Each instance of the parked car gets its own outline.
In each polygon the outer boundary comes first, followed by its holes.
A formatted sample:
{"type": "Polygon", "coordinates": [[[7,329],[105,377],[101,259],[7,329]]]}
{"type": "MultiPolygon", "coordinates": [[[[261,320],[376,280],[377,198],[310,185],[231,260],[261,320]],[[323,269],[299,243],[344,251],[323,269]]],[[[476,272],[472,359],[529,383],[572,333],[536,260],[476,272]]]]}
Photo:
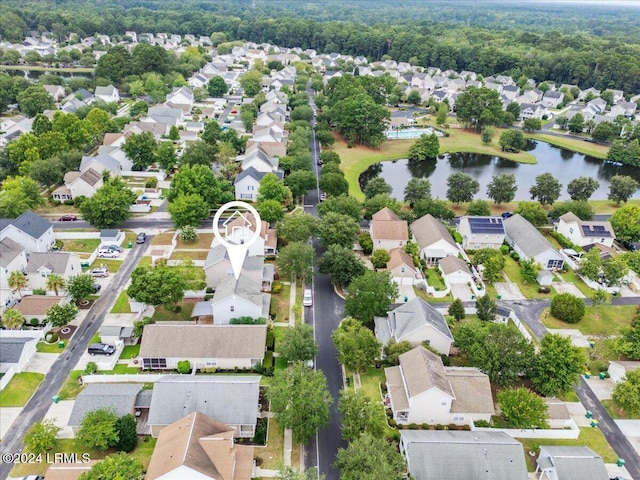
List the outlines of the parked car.
{"type": "Polygon", "coordinates": [[[101,285],[97,283],[94,283],[93,286],[94,289],[94,293],[98,293],[101,289],[101,285]]]}
{"type": "Polygon", "coordinates": [[[317,165],[323,165],[323,160],[320,158],[318,158],[317,163],[317,165]]]}
{"type": "Polygon", "coordinates": [[[145,243],[146,239],[146,233],[142,232],[137,235],[136,242],[137,244],[141,244],[145,243]]]}
{"type": "Polygon", "coordinates": [[[303,306],[307,307],[311,307],[313,303],[312,294],[312,293],[311,289],[304,289],[303,298],[303,306]]]}
{"type": "Polygon", "coordinates": [[[108,277],[109,275],[109,270],[106,268],[101,268],[95,268],[89,271],[89,274],[94,277],[108,277]]]}
{"type": "Polygon", "coordinates": [[[322,192],[320,195],[320,200],[321,202],[326,200],[326,193],[322,192]]]}
{"type": "Polygon", "coordinates": [[[113,244],[108,244],[110,245],[103,245],[99,248],[103,249],[107,249],[119,252],[123,252],[123,248],[121,246],[113,244]]]}
{"type": "Polygon", "coordinates": [[[118,258],[119,256],[119,252],[117,251],[106,248],[101,248],[98,253],[98,257],[103,258],[118,258]]]}
{"type": "Polygon", "coordinates": [[[78,218],[74,215],[70,214],[66,214],[64,215],[63,215],[57,220],[62,221],[76,221],[77,219],[78,218]]]}
{"type": "Polygon", "coordinates": [[[539,293],[546,294],[550,293],[550,288],[546,286],[540,286],[538,290],[539,293]]]}
{"type": "Polygon", "coordinates": [[[501,215],[502,218],[504,219],[509,218],[513,216],[513,213],[511,212],[503,212],[501,215]]]}
{"type": "Polygon", "coordinates": [[[113,354],[116,350],[114,346],[102,343],[96,343],[89,345],[87,352],[91,355],[104,355],[109,356],[113,354]]]}

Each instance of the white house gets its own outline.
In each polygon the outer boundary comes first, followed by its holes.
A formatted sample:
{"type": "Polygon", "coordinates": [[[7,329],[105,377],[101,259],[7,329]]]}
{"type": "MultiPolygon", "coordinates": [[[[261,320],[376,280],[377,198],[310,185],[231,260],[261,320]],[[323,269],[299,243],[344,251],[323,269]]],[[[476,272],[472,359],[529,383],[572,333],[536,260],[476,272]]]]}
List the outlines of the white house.
{"type": "Polygon", "coordinates": [[[0,219],[0,241],[8,238],[21,245],[25,248],[27,256],[32,252],[46,252],[54,245],[55,241],[53,230],[53,225],[49,222],[31,211],[27,211],[14,220],[0,219]]]}
{"type": "MultiPolygon", "coordinates": [[[[222,284],[234,281],[233,272],[227,250],[224,245],[219,244],[210,249],[203,266],[207,286],[216,289],[222,284]]],[[[274,264],[270,263],[265,263],[263,256],[247,256],[244,260],[241,272],[241,276],[261,285],[261,290],[266,291],[270,291],[274,276],[274,264]]]]}
{"type": "Polygon", "coordinates": [[[537,465],[535,472],[537,476],[538,480],[609,480],[609,476],[602,457],[586,446],[550,446],[540,445],[540,452],[536,461],[537,465]]]}
{"type": "Polygon", "coordinates": [[[112,85],[107,86],[100,86],[96,87],[94,94],[95,98],[103,101],[107,103],[115,102],[119,102],[120,98],[118,90],[112,85]]]}
{"type": "Polygon", "coordinates": [[[419,346],[399,356],[399,366],[385,368],[387,391],[385,402],[392,410],[394,420],[400,424],[422,423],[435,424],[468,424],[470,420],[483,420],[488,422],[495,411],[488,377],[476,368],[454,367],[444,367],[442,360],[438,355],[420,346],[419,346]]]}
{"type": "Polygon", "coordinates": [[[76,253],[58,252],[34,252],[30,254],[27,265],[25,270],[28,276],[30,285],[32,289],[46,289],[47,278],[52,274],[60,275],[65,280],[72,276],[81,274],[82,272],[80,257],[76,253]]]}
{"type": "Polygon", "coordinates": [[[564,263],[564,260],[560,253],[555,249],[533,225],[520,215],[518,214],[504,220],[503,223],[505,231],[505,240],[511,245],[521,258],[533,260],[547,270],[561,269],[564,263]]]}
{"type": "Polygon", "coordinates": [[[193,107],[195,100],[195,98],[192,90],[188,88],[183,86],[174,88],[170,93],[166,95],[166,102],[169,106],[179,108],[185,111],[189,112],[193,107]]]}
{"type": "Polygon", "coordinates": [[[151,324],[144,327],[139,356],[143,368],[153,370],[176,369],[179,361],[188,360],[192,369],[213,368],[229,369],[238,368],[252,368],[264,358],[267,325],[177,325],[151,324]]]}
{"type": "MultiPolygon", "coordinates": [[[[223,225],[225,239],[229,242],[236,244],[240,244],[245,242],[253,235],[256,230],[256,226],[253,221],[235,216],[226,220],[223,225]]],[[[276,255],[277,239],[275,231],[271,229],[266,221],[261,222],[259,235],[255,242],[250,245],[248,249],[248,256],[276,255]]],[[[211,246],[216,246],[219,242],[214,238],[211,246]]]]}
{"type": "Polygon", "coordinates": [[[519,106],[521,107],[519,120],[523,121],[529,118],[541,119],[547,112],[546,107],[542,104],[537,104],[523,103],[519,106]]]}
{"type": "Polygon", "coordinates": [[[235,429],[200,412],[195,411],[161,430],[145,476],[146,480],[187,480],[191,479],[206,480],[226,479],[231,480],[241,480],[255,477],[254,466],[254,447],[249,445],[234,445],[235,429]]]}
{"type": "Polygon", "coordinates": [[[409,238],[407,221],[401,219],[390,209],[386,207],[373,214],[370,226],[370,233],[374,249],[384,249],[388,251],[396,248],[405,246],[409,238]]]}
{"type": "Polygon", "coordinates": [[[390,255],[390,258],[386,266],[387,270],[391,275],[393,281],[399,285],[413,285],[418,280],[423,279],[419,269],[415,266],[413,261],[409,255],[401,248],[394,248],[389,251],[390,255]]]}
{"type": "Polygon", "coordinates": [[[246,170],[252,168],[259,172],[265,173],[278,172],[279,162],[278,158],[270,156],[259,146],[250,149],[248,148],[244,155],[237,156],[237,160],[241,163],[242,170],[246,170]]]}
{"type": "Polygon", "coordinates": [[[413,222],[410,226],[411,232],[420,249],[420,255],[426,261],[428,265],[435,266],[440,259],[450,255],[457,256],[460,252],[457,245],[449,232],[443,224],[429,213],[413,222]]]}
{"type": "Polygon", "coordinates": [[[14,299],[19,297],[19,294],[13,292],[9,286],[8,281],[9,276],[13,271],[26,272],[27,258],[25,248],[10,238],[4,238],[0,243],[0,310],[14,299]]]}
{"type": "Polygon", "coordinates": [[[59,197],[60,200],[64,200],[61,196],[65,195],[72,199],[81,196],[89,198],[93,196],[99,188],[103,187],[103,178],[102,174],[92,168],[88,168],[81,172],[77,171],[67,172],[64,176],[65,185],[54,192],[54,198],[59,197]],[[61,190],[66,188],[66,191],[61,190]]]}
{"type": "Polygon", "coordinates": [[[375,335],[384,346],[392,339],[397,342],[408,341],[414,346],[421,345],[424,341],[440,353],[448,355],[454,339],[442,313],[438,312],[432,305],[419,298],[415,298],[389,312],[387,317],[375,317],[375,335]]]}
{"type": "Polygon", "coordinates": [[[81,161],[80,168],[80,172],[90,169],[102,174],[106,171],[109,172],[110,176],[120,176],[123,169],[121,164],[115,158],[108,154],[100,153],[95,156],[84,156],[81,161]]]}
{"type": "Polygon", "coordinates": [[[504,229],[501,217],[486,217],[464,216],[460,218],[458,230],[462,237],[462,248],[467,249],[474,250],[486,248],[491,248],[498,249],[503,244],[505,235],[504,229]]]}
{"type": "Polygon", "coordinates": [[[564,99],[564,92],[557,90],[549,90],[544,93],[543,97],[542,102],[547,108],[558,108],[562,103],[564,99]]]}
{"type": "Polygon", "coordinates": [[[451,256],[447,256],[439,261],[438,264],[440,270],[443,276],[449,284],[467,284],[474,281],[473,274],[466,262],[457,257],[451,256]]]}
{"type": "MultiPolygon", "coordinates": [[[[234,183],[235,197],[237,200],[241,200],[254,202],[257,201],[258,193],[260,182],[265,175],[270,172],[259,171],[251,165],[236,176],[234,183]]],[[[282,180],[282,172],[279,171],[275,173],[282,180]]]]}
{"type": "Polygon", "coordinates": [[[612,248],[615,234],[611,225],[608,221],[583,221],[570,211],[560,217],[557,226],[557,231],[576,245],[583,247],[588,245],[599,244],[612,248]]]}
{"type": "Polygon", "coordinates": [[[30,336],[14,336],[14,334],[19,335],[19,332],[7,331],[0,330],[0,373],[4,374],[11,370],[15,373],[20,373],[32,357],[36,351],[37,347],[38,338],[30,336]]]}
{"type": "Polygon", "coordinates": [[[608,370],[611,379],[614,383],[618,383],[624,380],[625,376],[630,372],[639,368],[640,368],[640,361],[610,361],[608,370]]]}

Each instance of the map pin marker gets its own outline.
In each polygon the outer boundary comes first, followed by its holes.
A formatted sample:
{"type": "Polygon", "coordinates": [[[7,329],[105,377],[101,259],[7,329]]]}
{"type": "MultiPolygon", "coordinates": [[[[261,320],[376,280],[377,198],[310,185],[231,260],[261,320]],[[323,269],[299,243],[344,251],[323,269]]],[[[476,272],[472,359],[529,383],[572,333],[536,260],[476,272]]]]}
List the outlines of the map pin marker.
{"type": "Polygon", "coordinates": [[[214,216],[213,225],[214,237],[226,248],[235,278],[239,278],[248,249],[252,244],[256,242],[260,235],[262,222],[256,209],[247,203],[240,201],[233,201],[225,204],[220,207],[214,216]],[[223,224],[225,234],[224,238],[220,233],[220,220],[223,213],[232,208],[236,209],[231,216],[224,221],[223,224]]]}

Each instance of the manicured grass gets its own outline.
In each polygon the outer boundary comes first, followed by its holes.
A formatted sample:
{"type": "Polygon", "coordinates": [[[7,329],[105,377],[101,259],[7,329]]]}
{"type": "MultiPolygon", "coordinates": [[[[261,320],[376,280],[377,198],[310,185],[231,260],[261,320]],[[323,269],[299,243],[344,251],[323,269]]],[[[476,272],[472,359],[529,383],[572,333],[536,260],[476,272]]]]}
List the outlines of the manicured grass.
{"type": "MultiPolygon", "coordinates": [[[[65,213],[69,213],[79,215],[79,210],[75,206],[62,204],[57,205],[53,205],[47,202],[44,206],[39,208],[35,210],[35,213],[42,215],[61,215],[65,213]]],[[[95,229],[80,229],[83,231],[98,231],[95,229]]],[[[56,218],[52,218],[52,220],[57,220],[57,216],[56,218]]],[[[65,231],[70,231],[72,230],[65,229],[65,231]]]]}
{"type": "Polygon", "coordinates": [[[152,262],[152,260],[150,256],[144,256],[142,257],[141,257],[137,265],[138,267],[141,266],[151,266],[152,262]]]}
{"type": "Polygon", "coordinates": [[[578,396],[577,395],[574,390],[570,390],[563,394],[558,396],[559,399],[565,402],[578,402],[580,401],[578,396]]]}
{"type": "Polygon", "coordinates": [[[92,253],[100,244],[100,239],[95,239],[85,239],[63,240],[63,251],[74,252],[92,253]]]}
{"type": "Polygon", "coordinates": [[[190,243],[186,243],[181,240],[179,236],[178,237],[177,248],[182,249],[209,249],[214,237],[214,233],[199,233],[196,242],[190,243]]]}
{"type": "Polygon", "coordinates": [[[79,384],[78,379],[82,374],[82,370],[73,370],[70,374],[65,381],[58,394],[60,400],[64,400],[75,399],[80,391],[82,390],[83,386],[79,384]]]}
{"type": "Polygon", "coordinates": [[[429,297],[425,291],[421,290],[414,286],[414,291],[417,297],[421,298],[426,301],[431,303],[450,302],[454,301],[453,295],[449,294],[441,298],[429,297]]]}
{"type": "Polygon", "coordinates": [[[602,214],[607,213],[613,213],[620,208],[626,205],[633,205],[640,206],[640,199],[631,199],[626,203],[621,203],[620,205],[616,205],[616,203],[608,200],[590,200],[589,203],[592,207],[596,213],[602,214]]]}
{"type": "Polygon", "coordinates": [[[122,290],[119,295],[110,313],[119,314],[127,313],[131,313],[129,302],[129,298],[127,294],[126,290],[122,290]]]}
{"type": "Polygon", "coordinates": [[[425,272],[427,283],[431,286],[435,288],[435,290],[441,291],[446,290],[446,286],[442,277],[439,273],[439,271],[434,268],[428,268],[425,272]]]}
{"type": "Polygon", "coordinates": [[[601,400],[602,405],[603,405],[609,414],[613,419],[630,419],[637,418],[639,417],[634,417],[630,415],[625,411],[621,409],[613,399],[609,399],[605,400],[601,400]]]}
{"type": "Polygon", "coordinates": [[[154,237],[151,242],[151,245],[171,245],[171,242],[173,238],[175,232],[164,232],[164,233],[154,236],[154,237]]]}
{"type": "Polygon", "coordinates": [[[386,380],[385,378],[384,369],[377,369],[373,367],[369,367],[366,372],[360,375],[361,385],[361,389],[372,401],[377,402],[381,401],[380,390],[379,384],[384,384],[386,380]]]}
{"type": "Polygon", "coordinates": [[[151,457],[157,441],[157,438],[153,438],[149,436],[139,436],[139,441],[137,446],[134,451],[129,453],[129,456],[135,458],[142,463],[142,464],[146,470],[149,465],[151,457]]]}
{"type": "Polygon", "coordinates": [[[170,258],[172,260],[184,261],[191,260],[206,260],[208,253],[207,251],[180,251],[174,250],[170,258]]]}
{"type": "Polygon", "coordinates": [[[520,267],[517,262],[510,257],[505,256],[505,266],[504,271],[512,282],[517,284],[521,292],[526,298],[537,299],[543,299],[548,298],[548,295],[538,293],[538,287],[537,283],[523,283],[520,271],[520,267]]]}
{"type": "Polygon", "coordinates": [[[100,371],[97,373],[106,375],[125,374],[138,374],[141,369],[133,367],[128,367],[127,364],[116,364],[113,370],[105,371],[100,371]]]}
{"type": "Polygon", "coordinates": [[[615,463],[618,458],[617,454],[613,450],[600,430],[596,428],[586,427],[582,427],[578,439],[525,439],[517,438],[523,445],[527,466],[529,471],[535,471],[536,465],[536,458],[539,453],[539,445],[562,446],[587,446],[593,450],[602,457],[605,463],[615,463]],[[528,451],[535,451],[536,457],[529,455],[528,451]]]}
{"type": "Polygon", "coordinates": [[[565,137],[561,137],[539,133],[534,134],[525,134],[526,137],[546,142],[552,145],[556,146],[579,153],[602,159],[606,159],[609,150],[609,146],[584,141],[579,138],[568,135],[565,137]]]}
{"type": "Polygon", "coordinates": [[[60,348],[57,341],[51,344],[41,341],[37,343],[37,352],[44,353],[54,353],[58,354],[63,352],[66,347],[68,340],[64,340],[64,347],[60,348]]]}
{"type": "Polygon", "coordinates": [[[192,319],[191,314],[193,310],[195,304],[191,302],[179,302],[178,304],[181,308],[179,312],[175,312],[167,310],[164,306],[160,306],[156,307],[155,312],[152,318],[156,321],[191,321],[192,319]]]}
{"type": "Polygon", "coordinates": [[[139,342],[138,344],[134,345],[125,346],[120,356],[120,359],[130,359],[139,356],[140,344],[139,342]]]}
{"type": "Polygon", "coordinates": [[[256,447],[255,452],[255,456],[260,457],[263,461],[261,468],[278,470],[282,467],[284,459],[284,428],[274,418],[270,418],[269,421],[267,443],[266,447],[256,447]]]}
{"type": "Polygon", "coordinates": [[[547,328],[556,329],[578,329],[583,335],[596,335],[600,334],[611,335],[616,335],[620,333],[620,329],[631,326],[631,321],[637,307],[634,305],[614,306],[604,306],[599,308],[591,307],[586,307],[586,312],[584,318],[577,323],[573,324],[569,324],[561,321],[549,314],[547,315],[548,310],[545,310],[541,317],[542,321],[547,328]]]}
{"type": "MultiPolygon", "coordinates": [[[[283,338],[286,332],[289,327],[274,327],[275,346],[274,348],[275,352],[279,352],[279,345],[283,338]]],[[[276,361],[278,360],[277,359],[282,357],[276,357],[276,361]]]]}
{"type": "MultiPolygon", "coordinates": [[[[276,357],[274,360],[275,369],[278,370],[286,369],[288,367],[288,363],[286,359],[283,357],[276,357]]],[[[265,378],[267,377],[262,377],[265,378]]]]}
{"type": "Polygon", "coordinates": [[[573,283],[580,291],[584,296],[588,298],[593,297],[594,291],[585,284],[583,280],[579,277],[577,275],[573,270],[569,269],[566,273],[560,273],[564,280],[564,281],[573,283]]]}
{"type": "Polygon", "coordinates": [[[97,258],[90,266],[91,269],[96,268],[103,266],[107,267],[110,273],[112,274],[116,273],[123,264],[123,260],[118,260],[101,258],[97,258]]]}
{"type": "Polygon", "coordinates": [[[14,375],[0,395],[0,407],[21,407],[26,404],[44,378],[44,374],[29,372],[23,372],[14,375]]]}
{"type": "Polygon", "coordinates": [[[289,320],[290,285],[283,284],[281,292],[278,294],[272,294],[271,303],[272,301],[272,312],[274,308],[276,315],[275,320],[277,322],[288,322],[289,320]]]}

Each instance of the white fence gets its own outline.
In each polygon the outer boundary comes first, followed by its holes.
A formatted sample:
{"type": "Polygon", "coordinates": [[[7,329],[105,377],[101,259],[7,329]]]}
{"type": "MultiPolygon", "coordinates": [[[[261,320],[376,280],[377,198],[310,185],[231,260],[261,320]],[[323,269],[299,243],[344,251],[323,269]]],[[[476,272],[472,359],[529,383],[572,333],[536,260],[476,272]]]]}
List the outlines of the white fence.
{"type": "Polygon", "coordinates": [[[98,373],[96,374],[88,375],[84,375],[81,377],[84,384],[93,383],[153,383],[161,379],[166,374],[128,374],[102,375],[98,373]]]}
{"type": "Polygon", "coordinates": [[[4,374],[0,380],[0,391],[2,391],[8,384],[15,374],[16,373],[15,369],[12,365],[4,374]]]}
{"type": "Polygon", "coordinates": [[[515,313],[512,309],[509,317],[511,321],[512,321],[523,336],[531,343],[532,341],[532,337],[530,333],[528,332],[526,328],[515,314],[515,313]]]}
{"type": "Polygon", "coordinates": [[[149,178],[154,177],[158,179],[158,181],[162,181],[166,178],[166,174],[163,172],[152,172],[130,171],[123,171],[119,174],[124,177],[138,177],[143,178],[141,177],[149,178]]]}
{"type": "Polygon", "coordinates": [[[513,438],[524,438],[547,439],[577,439],[580,433],[580,430],[573,420],[568,420],[569,427],[564,429],[513,429],[491,428],[477,427],[476,428],[472,421],[470,425],[472,431],[504,432],[505,433],[513,438]]]}
{"type": "Polygon", "coordinates": [[[129,207],[131,213],[148,213],[151,209],[151,208],[150,204],[134,204],[129,207]]]}

